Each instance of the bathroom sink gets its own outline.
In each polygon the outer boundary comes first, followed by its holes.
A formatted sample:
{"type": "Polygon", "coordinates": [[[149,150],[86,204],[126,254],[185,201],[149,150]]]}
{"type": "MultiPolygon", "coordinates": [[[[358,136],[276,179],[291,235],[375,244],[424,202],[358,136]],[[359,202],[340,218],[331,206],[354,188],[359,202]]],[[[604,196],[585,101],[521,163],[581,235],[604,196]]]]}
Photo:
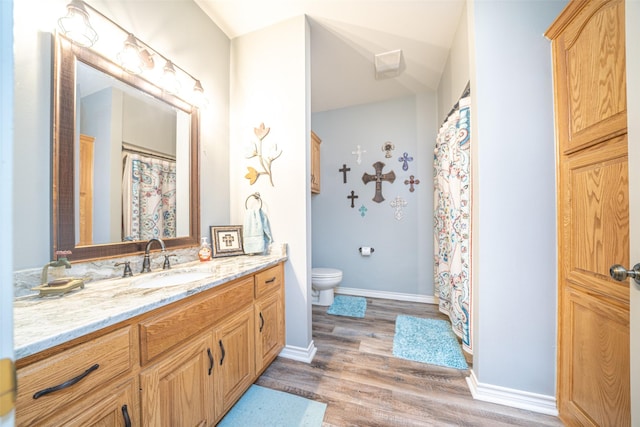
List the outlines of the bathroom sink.
{"type": "Polygon", "coordinates": [[[132,282],[132,287],[149,289],[152,288],[160,288],[186,284],[192,282],[199,281],[212,276],[211,272],[201,271],[192,271],[190,272],[178,272],[145,277],[137,279],[132,282]]]}

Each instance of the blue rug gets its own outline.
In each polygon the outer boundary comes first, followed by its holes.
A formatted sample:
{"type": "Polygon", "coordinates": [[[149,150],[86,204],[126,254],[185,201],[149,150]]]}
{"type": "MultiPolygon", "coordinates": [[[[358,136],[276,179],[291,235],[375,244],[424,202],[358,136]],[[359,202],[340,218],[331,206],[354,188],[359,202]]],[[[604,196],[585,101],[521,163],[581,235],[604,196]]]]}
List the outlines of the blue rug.
{"type": "Polygon", "coordinates": [[[418,318],[399,314],[396,319],[396,329],[393,344],[393,355],[400,358],[436,365],[459,369],[469,369],[459,343],[448,322],[444,320],[418,318]]]}
{"type": "Polygon", "coordinates": [[[218,427],[290,427],[307,426],[312,427],[316,426],[321,427],[327,404],[314,401],[295,395],[255,385],[252,385],[219,423],[218,427]]]}
{"type": "Polygon", "coordinates": [[[357,297],[351,296],[339,295],[335,296],[333,304],[327,309],[327,314],[360,318],[365,317],[366,307],[366,299],[363,297],[357,297]]]}

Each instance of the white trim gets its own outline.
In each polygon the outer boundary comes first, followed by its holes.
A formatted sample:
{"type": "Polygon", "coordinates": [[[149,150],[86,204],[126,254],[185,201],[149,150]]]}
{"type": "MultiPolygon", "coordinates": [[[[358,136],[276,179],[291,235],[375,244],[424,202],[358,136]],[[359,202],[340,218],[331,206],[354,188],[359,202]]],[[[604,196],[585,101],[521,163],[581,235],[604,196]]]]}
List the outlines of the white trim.
{"type": "Polygon", "coordinates": [[[317,348],[312,340],[307,348],[292,346],[287,345],[280,353],[279,356],[285,358],[293,360],[300,361],[307,363],[311,362],[316,354],[317,348]]]}
{"type": "Polygon", "coordinates": [[[399,293],[384,291],[369,290],[365,289],[353,288],[337,287],[334,293],[340,294],[358,296],[404,301],[417,302],[433,304],[438,304],[438,300],[436,297],[427,295],[409,294],[399,293]]]}
{"type": "Polygon", "coordinates": [[[471,370],[471,375],[466,378],[470,391],[474,399],[527,410],[548,415],[558,416],[557,406],[555,397],[492,385],[479,383],[473,370],[471,370]]]}

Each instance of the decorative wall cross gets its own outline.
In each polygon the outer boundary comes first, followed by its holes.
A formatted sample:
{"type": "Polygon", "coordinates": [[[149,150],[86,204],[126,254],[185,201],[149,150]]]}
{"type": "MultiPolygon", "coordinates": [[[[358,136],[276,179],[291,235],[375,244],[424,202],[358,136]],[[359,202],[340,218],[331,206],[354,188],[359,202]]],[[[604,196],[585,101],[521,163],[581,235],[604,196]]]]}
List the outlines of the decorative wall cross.
{"type": "Polygon", "coordinates": [[[375,170],[375,175],[364,173],[362,177],[363,182],[366,184],[372,181],[375,181],[375,195],[372,200],[378,203],[380,203],[385,200],[382,194],[381,187],[382,181],[386,181],[392,183],[394,182],[396,177],[394,171],[384,174],[381,172],[385,164],[379,161],[375,163],[374,162],[373,166],[375,170]]]}
{"type": "Polygon", "coordinates": [[[402,209],[407,206],[407,202],[402,197],[398,196],[394,199],[394,200],[390,202],[390,206],[394,209],[394,216],[396,220],[400,220],[404,217],[404,213],[402,209]]]}
{"type": "Polygon", "coordinates": [[[410,179],[409,180],[405,180],[404,183],[406,185],[410,185],[409,191],[412,192],[414,192],[415,188],[414,189],[414,184],[416,185],[420,183],[420,180],[416,179],[414,179],[414,175],[410,175],[410,179]]]}
{"type": "Polygon", "coordinates": [[[368,209],[363,205],[359,208],[359,210],[361,217],[363,217],[365,216],[368,209]]]}
{"type": "Polygon", "coordinates": [[[391,150],[392,152],[395,148],[394,144],[389,141],[388,141],[383,144],[382,149],[385,153],[385,158],[390,158],[392,157],[391,150]]]}
{"type": "Polygon", "coordinates": [[[356,155],[356,162],[357,164],[361,164],[362,156],[362,154],[366,153],[366,150],[361,150],[361,146],[359,145],[357,145],[357,147],[356,151],[352,151],[352,155],[356,155]]]}
{"type": "Polygon", "coordinates": [[[398,161],[403,163],[402,168],[405,171],[409,170],[408,169],[408,162],[413,161],[413,157],[409,156],[407,152],[404,152],[402,156],[398,158],[398,161]]]}
{"type": "Polygon", "coordinates": [[[352,194],[346,197],[350,199],[351,199],[351,208],[354,208],[354,200],[360,196],[355,195],[354,191],[352,189],[351,193],[352,194]]]}
{"type": "Polygon", "coordinates": [[[347,184],[347,172],[351,170],[351,168],[347,168],[346,164],[343,164],[343,167],[338,171],[343,173],[343,183],[347,184]]]}

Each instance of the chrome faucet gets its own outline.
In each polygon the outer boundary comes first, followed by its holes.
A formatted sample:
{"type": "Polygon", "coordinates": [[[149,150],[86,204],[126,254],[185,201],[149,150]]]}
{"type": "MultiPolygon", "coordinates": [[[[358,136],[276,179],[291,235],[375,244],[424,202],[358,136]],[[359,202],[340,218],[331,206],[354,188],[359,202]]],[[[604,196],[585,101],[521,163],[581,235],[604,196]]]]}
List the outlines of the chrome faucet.
{"type": "Polygon", "coordinates": [[[41,284],[45,285],[48,284],[48,267],[58,267],[65,266],[66,269],[71,269],[72,265],[71,264],[66,257],[62,257],[48,263],[44,265],[41,275],[41,284]]]}
{"type": "Polygon", "coordinates": [[[162,252],[165,252],[165,244],[161,239],[157,238],[151,238],[147,243],[145,248],[145,252],[143,261],[141,273],[149,272],[151,271],[150,266],[150,249],[153,242],[157,242],[160,244],[162,252]]]}

